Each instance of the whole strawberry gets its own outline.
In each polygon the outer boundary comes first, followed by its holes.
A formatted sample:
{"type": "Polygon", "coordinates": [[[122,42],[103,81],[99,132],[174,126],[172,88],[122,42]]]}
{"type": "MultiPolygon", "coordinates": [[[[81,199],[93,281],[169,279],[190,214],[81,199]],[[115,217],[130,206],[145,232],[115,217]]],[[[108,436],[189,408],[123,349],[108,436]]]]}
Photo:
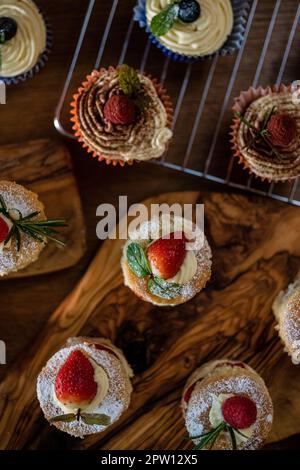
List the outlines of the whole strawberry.
{"type": "Polygon", "coordinates": [[[54,388],[57,399],[62,403],[66,405],[71,405],[81,407],[91,402],[96,395],[98,386],[94,379],[94,368],[87,356],[80,350],[74,350],[69,356],[66,361],[60,369],[55,379],[54,388]]]}
{"type": "Polygon", "coordinates": [[[225,422],[235,429],[245,429],[249,427],[256,422],[257,415],[257,411],[256,404],[249,398],[241,395],[238,395],[227,398],[223,403],[222,406],[222,412],[225,422]]]}
{"type": "Polygon", "coordinates": [[[167,237],[163,237],[155,241],[148,247],[147,254],[152,270],[156,273],[163,279],[167,280],[175,276],[178,272],[184,260],[186,253],[186,238],[183,232],[173,232],[167,237]]]}
{"type": "Polygon", "coordinates": [[[4,242],[7,238],[10,230],[8,225],[4,219],[3,219],[0,214],[0,243],[4,242]]]}
{"type": "Polygon", "coordinates": [[[104,116],[106,120],[114,124],[119,125],[127,125],[131,124],[135,121],[136,117],[136,108],[134,103],[127,97],[123,95],[114,95],[109,98],[104,107],[104,116]]]}
{"type": "Polygon", "coordinates": [[[269,135],[269,139],[273,145],[280,147],[285,148],[289,147],[296,137],[297,131],[296,123],[294,119],[288,115],[280,114],[273,114],[270,119],[268,123],[267,128],[269,135]]]}

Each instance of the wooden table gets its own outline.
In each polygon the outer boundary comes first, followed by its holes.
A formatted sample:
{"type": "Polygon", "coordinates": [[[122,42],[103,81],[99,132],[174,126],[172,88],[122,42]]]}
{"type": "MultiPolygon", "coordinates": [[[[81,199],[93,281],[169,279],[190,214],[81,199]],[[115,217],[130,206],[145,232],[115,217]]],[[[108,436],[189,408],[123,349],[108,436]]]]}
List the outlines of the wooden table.
{"type": "MultiPolygon", "coordinates": [[[[129,204],[140,201],[148,196],[168,191],[217,189],[213,185],[194,177],[158,167],[151,164],[136,165],[132,167],[116,168],[101,166],[95,161],[87,157],[76,143],[66,142],[72,154],[82,200],[87,228],[87,253],[76,266],[66,271],[36,278],[1,282],[0,293],[1,310],[0,317],[0,335],[7,345],[7,366],[0,366],[0,378],[2,379],[17,357],[35,337],[51,313],[70,291],[83,274],[100,244],[95,232],[96,222],[96,207],[103,202],[117,204],[119,195],[127,194],[129,204]]],[[[39,75],[20,86],[9,88],[7,104],[0,107],[0,144],[22,141],[29,138],[58,137],[53,127],[53,115],[78,33],[86,2],[81,0],[70,0],[56,1],[39,0],[38,3],[51,20],[54,33],[54,43],[49,62],[39,75]]],[[[259,8],[260,22],[267,21],[273,0],[265,0],[259,8]]],[[[300,436],[296,436],[282,443],[277,448],[298,448],[300,440],[300,436]]],[[[280,23],[281,29],[290,23],[290,10],[283,8],[280,23]]],[[[257,40],[261,39],[262,31],[258,27],[257,40]]],[[[255,68],[249,57],[249,67],[255,68]]],[[[107,4],[110,0],[102,0],[101,4],[107,4]]],[[[88,65],[91,59],[87,54],[86,60],[88,65]]],[[[124,0],[124,11],[129,7],[124,0]]],[[[264,79],[269,75],[266,69],[264,79]]]]}

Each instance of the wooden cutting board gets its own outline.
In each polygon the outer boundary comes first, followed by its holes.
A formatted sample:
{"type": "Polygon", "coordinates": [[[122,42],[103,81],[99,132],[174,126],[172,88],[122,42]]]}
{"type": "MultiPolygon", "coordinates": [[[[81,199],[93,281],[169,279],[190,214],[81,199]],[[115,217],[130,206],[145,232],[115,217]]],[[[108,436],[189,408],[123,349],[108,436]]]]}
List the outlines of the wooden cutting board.
{"type": "Polygon", "coordinates": [[[27,268],[1,279],[24,277],[43,274],[67,268],[77,263],[85,251],[85,227],[79,194],[72,168],[71,160],[68,150],[59,141],[47,139],[39,139],[16,144],[0,146],[0,179],[14,181],[21,184],[37,193],[45,206],[47,218],[64,219],[68,222],[68,227],[61,230],[61,238],[66,242],[66,246],[62,248],[53,243],[48,243],[37,261],[27,268]]]}
{"type": "Polygon", "coordinates": [[[275,423],[269,442],[274,443],[300,432],[300,368],[292,365],[277,337],[271,306],[276,294],[294,279],[300,265],[300,247],[299,240],[300,224],[299,209],[264,199],[235,195],[187,193],[168,193],[149,199],[145,203],[205,203],[206,231],[213,253],[213,277],[207,288],[188,303],[174,308],[161,309],[139,300],[129,289],[123,286],[120,265],[122,241],[109,240],[104,243],[81,281],[53,314],[33,345],[31,345],[0,386],[0,449],[30,448],[35,449],[75,448],[80,449],[192,449],[192,444],[184,439],[186,434],[179,404],[183,386],[187,378],[197,366],[208,360],[226,357],[246,361],[265,378],[275,405],[275,423]],[[135,369],[134,390],[130,408],[116,424],[105,433],[80,440],[74,439],[49,426],[42,415],[35,394],[36,377],[48,358],[61,347],[67,338],[79,334],[108,337],[122,348],[135,369]]]}

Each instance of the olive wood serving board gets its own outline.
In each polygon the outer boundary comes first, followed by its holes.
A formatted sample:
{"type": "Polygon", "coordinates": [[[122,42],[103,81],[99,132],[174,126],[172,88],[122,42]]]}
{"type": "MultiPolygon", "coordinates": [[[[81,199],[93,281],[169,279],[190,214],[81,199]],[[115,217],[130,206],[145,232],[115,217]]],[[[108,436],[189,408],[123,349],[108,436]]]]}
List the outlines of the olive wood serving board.
{"type": "Polygon", "coordinates": [[[300,213],[297,208],[265,199],[229,194],[167,193],[150,199],[145,203],[188,203],[205,202],[205,230],[213,251],[213,276],[206,289],[186,304],[173,308],[159,308],[138,299],[122,282],[120,258],[123,241],[106,240],[80,282],[53,314],[39,336],[10,371],[0,387],[0,449],[58,449],[74,448],[79,449],[192,449],[192,444],[184,439],[186,434],[180,408],[180,397],[185,381],[197,366],[208,360],[226,357],[246,361],[265,378],[274,402],[275,412],[274,428],[267,442],[276,448],[276,442],[300,432],[300,368],[292,365],[286,355],[274,329],[275,323],[271,310],[272,303],[278,292],[294,279],[300,266],[300,213]],[[67,338],[79,334],[108,337],[123,349],[136,372],[133,382],[134,390],[129,410],[110,428],[104,433],[88,437],[83,440],[72,438],[50,426],[42,415],[36,398],[35,389],[37,375],[50,356],[61,347],[67,338]]]}
{"type": "Polygon", "coordinates": [[[0,179],[14,181],[21,184],[37,193],[44,204],[47,218],[64,219],[68,222],[68,227],[62,229],[60,238],[66,242],[66,246],[62,248],[54,243],[48,243],[37,261],[26,268],[1,279],[24,277],[43,274],[56,271],[70,267],[77,263],[85,251],[85,227],[79,194],[72,168],[71,160],[68,150],[59,141],[47,139],[40,139],[14,144],[0,146],[0,179]]]}

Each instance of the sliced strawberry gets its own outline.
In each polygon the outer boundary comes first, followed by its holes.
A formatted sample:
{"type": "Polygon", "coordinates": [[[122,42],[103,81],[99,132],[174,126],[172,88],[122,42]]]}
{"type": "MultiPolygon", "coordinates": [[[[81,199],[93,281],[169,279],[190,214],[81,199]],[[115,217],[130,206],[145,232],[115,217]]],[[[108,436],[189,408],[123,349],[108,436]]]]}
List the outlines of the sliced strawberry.
{"type": "Polygon", "coordinates": [[[188,388],[184,394],[183,399],[186,403],[188,403],[191,397],[193,391],[195,387],[196,383],[195,383],[188,387],[188,388]]]}
{"type": "Polygon", "coordinates": [[[147,250],[147,256],[154,274],[158,271],[159,276],[165,280],[174,277],[178,272],[184,260],[186,253],[186,238],[184,232],[174,232],[169,235],[161,238],[150,244],[147,250]]]}
{"type": "Polygon", "coordinates": [[[60,369],[56,377],[54,386],[57,399],[66,405],[77,405],[79,407],[87,403],[91,402],[96,395],[98,386],[94,379],[94,369],[92,364],[86,355],[80,350],[74,350],[69,356],[66,361],[60,369]]]}
{"type": "Polygon", "coordinates": [[[5,220],[5,219],[0,216],[0,243],[4,242],[7,238],[9,234],[10,230],[9,226],[5,220]]]}
{"type": "Polygon", "coordinates": [[[105,351],[113,355],[117,358],[118,358],[118,355],[112,350],[108,347],[98,343],[94,343],[94,345],[96,349],[105,351]]]}
{"type": "Polygon", "coordinates": [[[241,395],[238,395],[227,398],[223,403],[222,406],[222,412],[225,422],[229,424],[232,427],[238,429],[245,429],[249,427],[256,422],[257,414],[257,409],[256,404],[249,398],[241,395]]]}

